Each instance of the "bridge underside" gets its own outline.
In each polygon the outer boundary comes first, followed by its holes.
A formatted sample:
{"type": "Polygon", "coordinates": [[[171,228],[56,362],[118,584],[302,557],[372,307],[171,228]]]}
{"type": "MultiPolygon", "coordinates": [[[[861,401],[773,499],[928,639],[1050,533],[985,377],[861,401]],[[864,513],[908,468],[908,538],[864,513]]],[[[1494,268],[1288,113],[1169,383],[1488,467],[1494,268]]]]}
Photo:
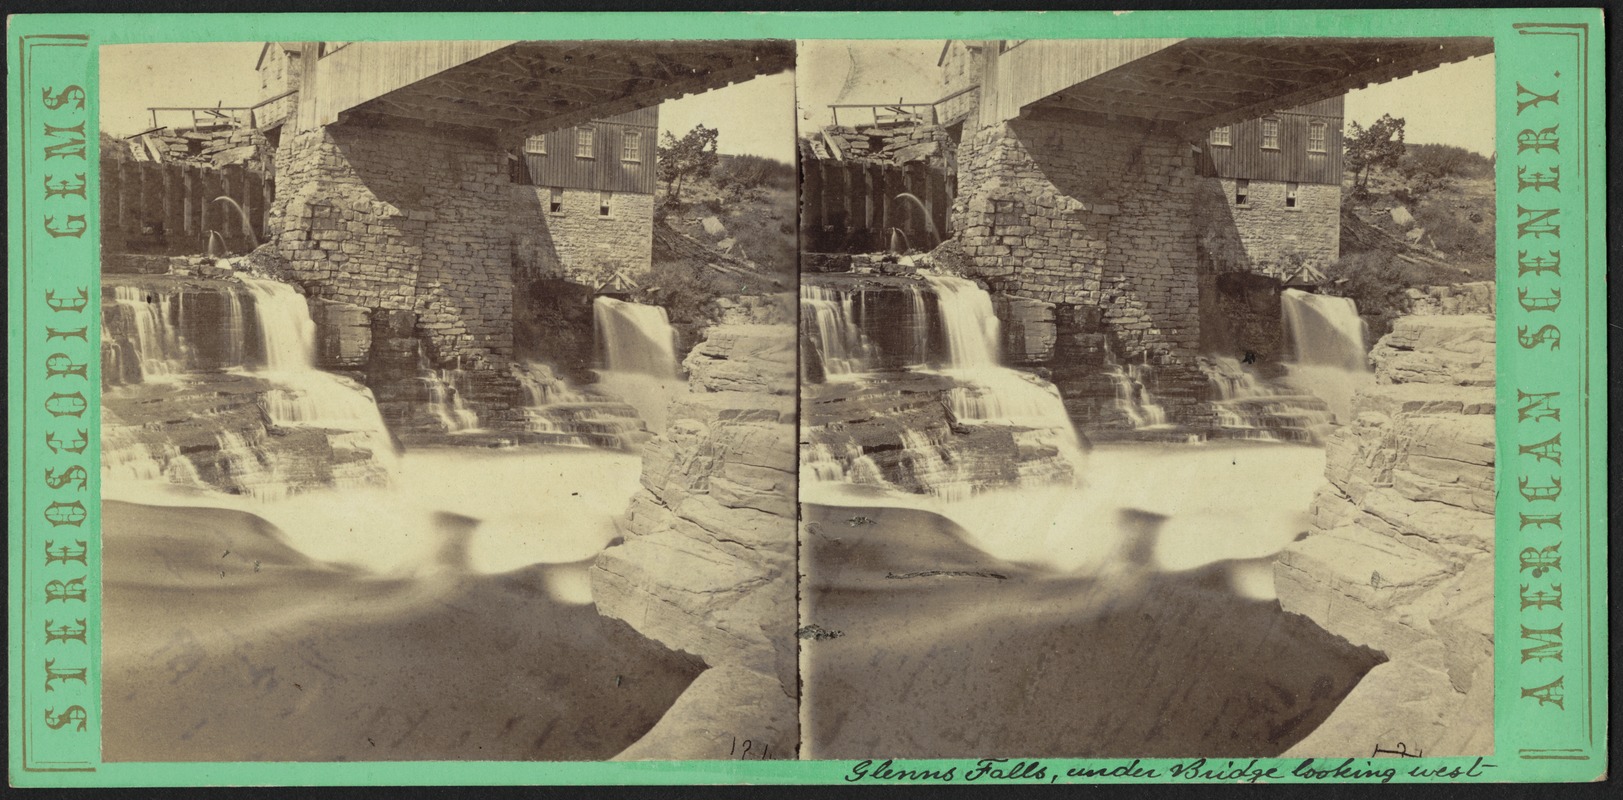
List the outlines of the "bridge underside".
{"type": "Polygon", "coordinates": [[[584,41],[516,42],[365,101],[344,113],[412,121],[438,127],[472,128],[495,139],[498,145],[510,149],[529,135],[553,131],[793,68],[794,42],[771,40],[751,41],[584,41]]]}
{"type": "Polygon", "coordinates": [[[1051,109],[1098,117],[1102,122],[1173,127],[1190,138],[1199,138],[1206,130],[1260,117],[1274,111],[1306,105],[1351,91],[1492,52],[1491,38],[1439,38],[1332,39],[1313,38],[1186,39],[1075,84],[1024,107],[1028,113],[1051,109]]]}

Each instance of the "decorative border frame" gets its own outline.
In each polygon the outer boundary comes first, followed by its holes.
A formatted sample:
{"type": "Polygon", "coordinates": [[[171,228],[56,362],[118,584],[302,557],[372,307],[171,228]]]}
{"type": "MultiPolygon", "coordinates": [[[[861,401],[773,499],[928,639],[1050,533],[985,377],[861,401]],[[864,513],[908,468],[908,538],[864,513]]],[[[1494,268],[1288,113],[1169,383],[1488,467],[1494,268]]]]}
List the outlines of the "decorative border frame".
{"type": "Polygon", "coordinates": [[[8,447],[10,778],[14,786],[216,785],[833,783],[885,781],[840,761],[622,762],[103,763],[100,756],[100,546],[97,315],[99,305],[97,47],[107,44],[234,40],[373,39],[900,38],[1063,38],[1274,36],[1491,36],[1495,40],[1500,158],[1497,162],[1499,325],[1497,366],[1496,755],[1487,758],[1349,759],[1130,759],[923,760],[892,764],[913,774],[909,782],[1017,783],[1587,781],[1606,775],[1606,404],[1604,87],[1601,13],[1597,9],[1196,12],[551,13],[537,14],[46,15],[11,17],[7,47],[9,163],[8,447]]]}

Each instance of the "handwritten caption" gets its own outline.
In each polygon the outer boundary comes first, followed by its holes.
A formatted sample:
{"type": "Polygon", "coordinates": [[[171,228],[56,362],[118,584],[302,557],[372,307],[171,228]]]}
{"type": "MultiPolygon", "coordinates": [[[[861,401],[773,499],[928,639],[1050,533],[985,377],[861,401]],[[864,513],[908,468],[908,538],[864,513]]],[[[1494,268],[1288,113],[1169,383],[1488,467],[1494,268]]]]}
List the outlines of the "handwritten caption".
{"type": "Polygon", "coordinates": [[[1165,764],[1146,765],[1142,759],[1117,762],[1093,762],[1080,766],[1047,763],[1041,760],[981,759],[943,768],[915,768],[900,766],[893,760],[863,760],[852,765],[843,779],[847,782],[1056,782],[1097,779],[1126,779],[1203,782],[1322,781],[1376,781],[1387,784],[1402,775],[1412,779],[1453,779],[1485,777],[1496,766],[1477,756],[1471,764],[1418,765],[1406,768],[1377,763],[1388,759],[1360,758],[1330,759],[1311,758],[1283,763],[1258,759],[1196,759],[1165,764]]]}

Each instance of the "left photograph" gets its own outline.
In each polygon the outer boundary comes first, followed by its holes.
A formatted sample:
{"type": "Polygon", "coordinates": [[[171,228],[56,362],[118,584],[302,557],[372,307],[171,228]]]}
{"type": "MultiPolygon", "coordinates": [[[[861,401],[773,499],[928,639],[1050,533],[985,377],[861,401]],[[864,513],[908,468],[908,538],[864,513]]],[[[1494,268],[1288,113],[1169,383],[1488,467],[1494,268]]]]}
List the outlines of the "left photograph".
{"type": "Polygon", "coordinates": [[[553,41],[255,42],[102,46],[100,56],[104,758],[109,761],[231,761],[789,759],[797,756],[795,342],[797,215],[794,42],[730,41],[553,41]]]}

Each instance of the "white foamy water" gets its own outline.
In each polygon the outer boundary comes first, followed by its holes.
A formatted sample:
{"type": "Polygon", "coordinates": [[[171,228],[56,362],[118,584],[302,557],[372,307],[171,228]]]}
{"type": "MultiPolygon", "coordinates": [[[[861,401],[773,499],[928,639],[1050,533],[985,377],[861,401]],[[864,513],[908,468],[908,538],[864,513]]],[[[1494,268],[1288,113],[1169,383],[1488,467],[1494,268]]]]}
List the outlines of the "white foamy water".
{"type": "Polygon", "coordinates": [[[408,576],[444,571],[495,574],[538,564],[558,566],[549,572],[548,589],[560,602],[590,603],[583,565],[618,535],[615,523],[639,487],[640,459],[630,454],[596,450],[469,450],[455,447],[412,450],[403,458],[395,486],[384,488],[363,487],[300,493],[271,502],[180,487],[160,482],[115,479],[104,482],[103,498],[164,506],[231,508],[259,515],[280,529],[294,548],[319,561],[350,565],[378,575],[408,576]]]}
{"type": "Polygon", "coordinates": [[[1350,421],[1353,396],[1358,389],[1373,382],[1367,359],[1367,325],[1358,314],[1356,303],[1350,299],[1288,289],[1280,293],[1287,338],[1292,346],[1294,357],[1289,367],[1288,383],[1299,390],[1311,393],[1323,399],[1342,424],[1350,421]]]}
{"type": "MultiPolygon", "coordinates": [[[[951,500],[846,483],[802,483],[802,502],[829,506],[913,508],[937,513],[962,527],[975,547],[998,558],[1066,574],[1107,575],[1128,565],[1136,548],[1148,548],[1151,568],[1181,572],[1217,562],[1262,559],[1278,553],[1309,526],[1308,511],[1314,493],[1323,480],[1324,453],[1318,449],[1283,444],[1191,445],[1127,444],[1100,445],[1091,454],[1086,487],[1032,486],[983,492],[951,500]]],[[[1236,563],[1231,571],[1236,592],[1261,599],[1273,597],[1271,572],[1236,563]]]]}
{"type": "Polygon", "coordinates": [[[1056,386],[1036,376],[1000,365],[1001,333],[990,294],[970,280],[950,276],[926,275],[925,280],[935,291],[948,346],[949,360],[943,372],[957,381],[948,398],[955,419],[965,424],[995,424],[1029,428],[1041,432],[1034,437],[1037,443],[1054,446],[1073,467],[1074,475],[1080,476],[1083,459],[1080,443],[1056,386]]]}
{"type": "Polygon", "coordinates": [[[598,352],[604,369],[608,371],[644,374],[660,377],[676,376],[675,332],[669,323],[668,314],[663,307],[639,304],[601,296],[594,300],[594,322],[598,352]]]}
{"type": "Polygon", "coordinates": [[[263,396],[262,407],[276,425],[342,429],[364,433],[368,447],[380,462],[389,465],[393,452],[389,434],[370,390],[353,380],[319,370],[315,366],[316,329],[304,297],[288,284],[245,276],[240,277],[254,303],[265,366],[252,371],[276,385],[263,396]]]}
{"type": "Polygon", "coordinates": [[[599,372],[598,386],[606,393],[621,398],[635,409],[651,431],[658,433],[665,431],[667,410],[672,398],[685,389],[685,383],[678,377],[675,354],[676,334],[663,307],[640,304],[599,296],[594,301],[594,322],[597,352],[603,368],[599,372]]]}

